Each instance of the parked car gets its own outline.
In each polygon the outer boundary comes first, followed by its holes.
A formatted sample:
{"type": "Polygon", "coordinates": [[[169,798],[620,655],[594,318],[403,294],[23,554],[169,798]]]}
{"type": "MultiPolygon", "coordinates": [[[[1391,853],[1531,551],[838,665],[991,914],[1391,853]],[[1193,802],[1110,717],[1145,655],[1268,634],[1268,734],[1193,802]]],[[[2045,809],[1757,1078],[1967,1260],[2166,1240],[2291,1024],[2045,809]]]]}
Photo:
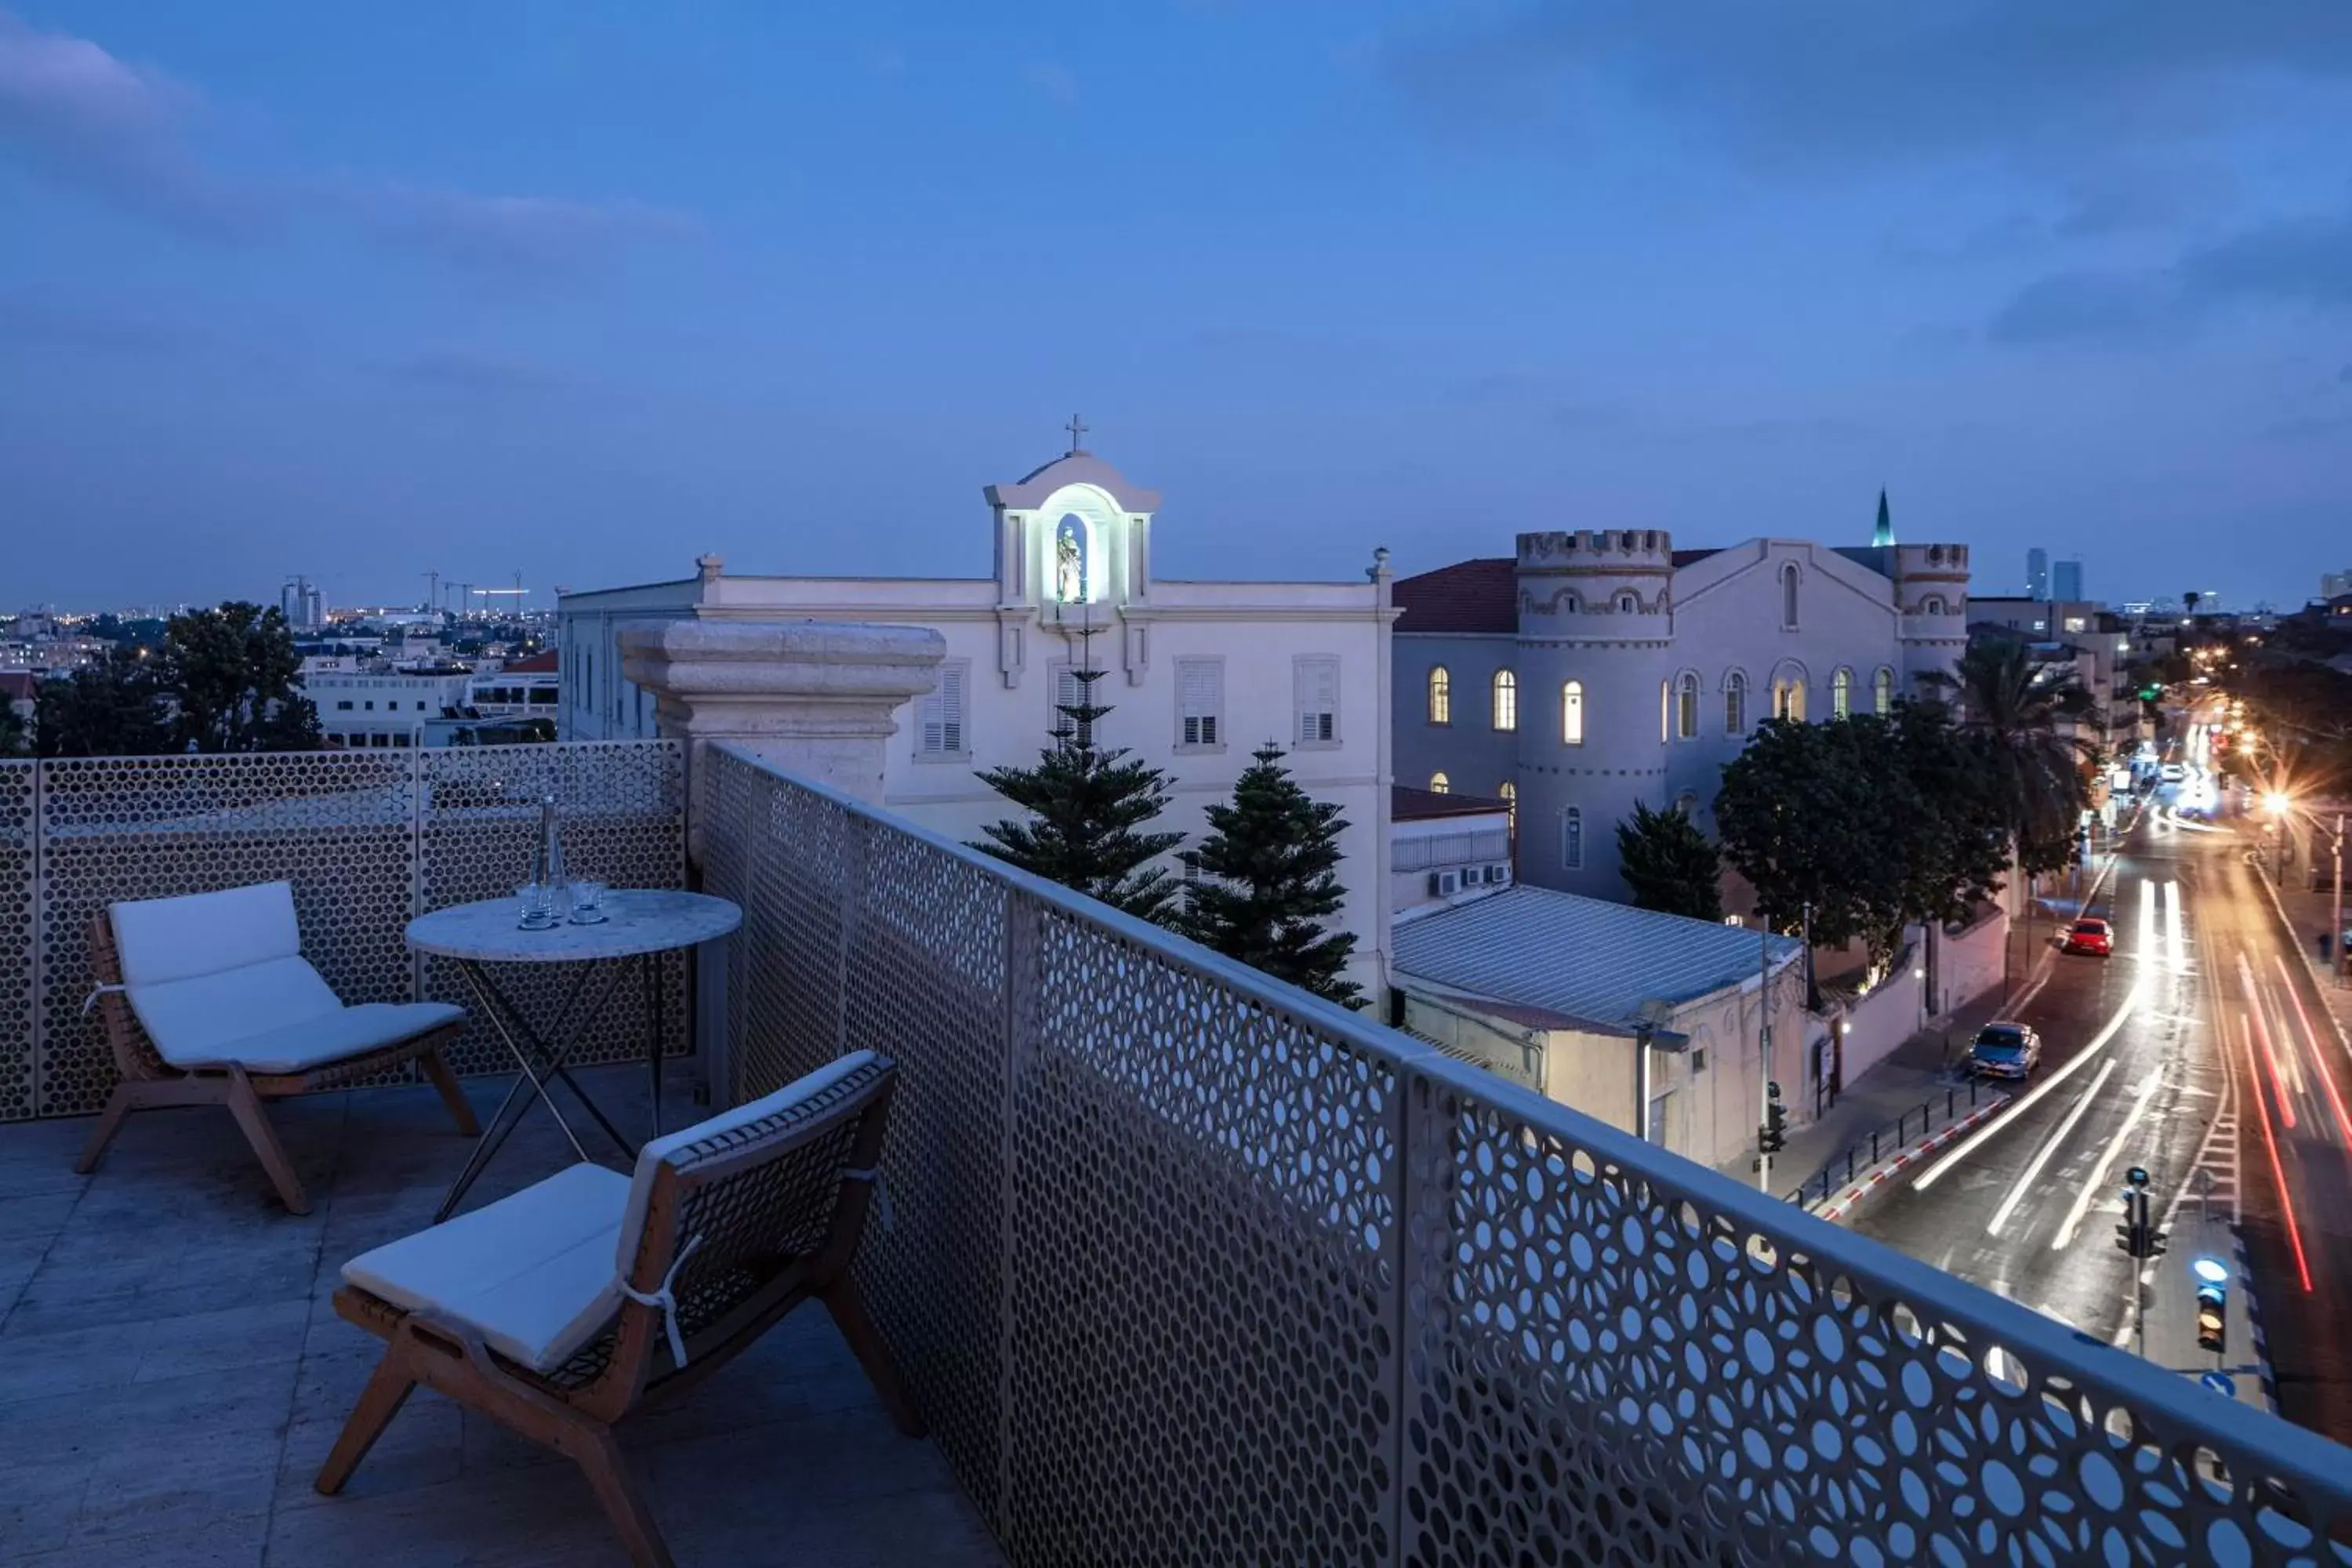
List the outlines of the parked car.
{"type": "Polygon", "coordinates": [[[2110,923],[2105,919],[2085,917],[2074,921],[2065,933],[2063,942],[2063,950],[2068,952],[2108,956],[2112,954],[2113,934],[2110,923]]]}
{"type": "Polygon", "coordinates": [[[1971,1044],[1967,1060],[1969,1069],[1979,1076],[2024,1079],[2039,1067],[2042,1046],[2038,1032],[2020,1022],[1996,1019],[1981,1028],[1971,1044]]]}
{"type": "Polygon", "coordinates": [[[2186,776],[2186,769],[2182,763],[2176,762],[2169,762],[2162,764],[2159,770],[2158,777],[2164,783],[2169,784],[2181,782],[2186,776]]]}

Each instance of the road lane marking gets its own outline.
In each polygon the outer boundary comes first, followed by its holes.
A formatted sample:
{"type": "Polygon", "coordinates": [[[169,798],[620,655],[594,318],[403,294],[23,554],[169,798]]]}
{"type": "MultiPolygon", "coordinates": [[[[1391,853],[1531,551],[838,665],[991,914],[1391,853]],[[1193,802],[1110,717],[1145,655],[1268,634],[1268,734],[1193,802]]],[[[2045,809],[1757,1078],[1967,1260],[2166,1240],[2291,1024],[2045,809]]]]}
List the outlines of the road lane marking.
{"type": "MultiPolygon", "coordinates": [[[[2008,1109],[1920,1175],[1913,1184],[1913,1191],[1925,1191],[2086,1064],[2107,1046],[2136,1007],[2146,987],[2153,966],[2142,959],[2132,989],[2120,1006],[2084,1049],[2031,1090],[2010,1102],[2008,1109]]],[[[2152,929],[2154,921],[2154,882],[2142,882],[2141,926],[2152,929]]]]}
{"type": "Polygon", "coordinates": [[[2107,1144],[2093,1172],[2084,1184],[2051,1248],[2063,1251],[2072,1242],[2100,1185],[2105,1181],[2119,1152],[2147,1110],[2155,1092],[2162,1085],[2163,1072],[2160,1068],[2148,1075],[2137,1089],[2135,1102],[2124,1123],[2107,1144]]]}
{"type": "Polygon", "coordinates": [[[1997,1236],[2056,1151],[2079,1122],[2116,1064],[2112,1058],[2103,1062],[2095,1079],[2072,1108],[2053,1135],[2046,1141],[2014,1184],[1987,1226],[1988,1234],[1997,1236]]]}

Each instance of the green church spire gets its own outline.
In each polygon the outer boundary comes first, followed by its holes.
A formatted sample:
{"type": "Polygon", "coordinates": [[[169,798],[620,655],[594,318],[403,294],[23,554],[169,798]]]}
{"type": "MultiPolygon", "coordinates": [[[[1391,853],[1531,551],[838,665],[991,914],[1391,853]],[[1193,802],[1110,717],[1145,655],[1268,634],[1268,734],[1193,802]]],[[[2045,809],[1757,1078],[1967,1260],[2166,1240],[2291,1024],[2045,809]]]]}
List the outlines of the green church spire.
{"type": "Polygon", "coordinates": [[[1883,487],[1878,499],[1875,530],[1872,542],[1874,547],[1891,546],[1895,543],[1886,490],[1883,487]]]}

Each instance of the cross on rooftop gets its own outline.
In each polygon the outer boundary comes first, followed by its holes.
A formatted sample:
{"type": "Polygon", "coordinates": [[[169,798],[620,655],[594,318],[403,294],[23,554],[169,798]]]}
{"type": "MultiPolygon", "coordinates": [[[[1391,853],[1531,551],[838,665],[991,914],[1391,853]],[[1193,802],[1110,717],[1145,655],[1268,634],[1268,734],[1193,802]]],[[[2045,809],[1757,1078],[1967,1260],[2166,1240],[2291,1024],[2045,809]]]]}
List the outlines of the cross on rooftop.
{"type": "Polygon", "coordinates": [[[1090,427],[1084,424],[1078,416],[1075,415],[1065,428],[1069,432],[1071,439],[1070,455],[1078,455],[1083,451],[1082,437],[1090,427]]]}

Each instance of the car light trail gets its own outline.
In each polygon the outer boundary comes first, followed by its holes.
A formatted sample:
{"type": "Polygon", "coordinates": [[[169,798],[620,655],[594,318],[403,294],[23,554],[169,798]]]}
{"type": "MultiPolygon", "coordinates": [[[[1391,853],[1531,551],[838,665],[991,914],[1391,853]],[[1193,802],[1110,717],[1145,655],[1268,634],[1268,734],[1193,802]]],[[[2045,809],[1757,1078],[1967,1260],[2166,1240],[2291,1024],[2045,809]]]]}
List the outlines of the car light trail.
{"type": "Polygon", "coordinates": [[[2237,957],[2247,1002],[2247,1015],[2251,1030],[2260,1036],[2263,1058],[2267,1062],[2278,1099],[2281,1117],[2287,1130],[2292,1131],[2297,1127],[2297,1118],[2285,1084],[2264,1015],[2254,986],[2252,971],[2244,953],[2241,952],[2237,957]]]}
{"type": "MultiPolygon", "coordinates": [[[[2008,1108],[1921,1174],[1913,1184],[1913,1191],[1924,1191],[2088,1063],[2109,1044],[2137,1005],[2145,990],[2153,965],[2143,957],[2132,988],[2123,1004],[2084,1048],[2039,1086],[2012,1100],[2008,1108]]],[[[2153,930],[2155,883],[2143,881],[2140,922],[2144,945],[2153,930]]]]}
{"type": "Polygon", "coordinates": [[[2094,1199],[2095,1193],[2105,1184],[2116,1159],[2146,1112],[2157,1089],[2162,1086],[2163,1075],[2161,1068],[2148,1075],[2138,1087],[2132,1108],[2126,1120],[2107,1145],[2091,1175],[2086,1179],[2051,1247],[2053,1250],[2063,1250],[2072,1242],[2094,1199]]]}
{"type": "Polygon", "coordinates": [[[2352,1118],[2347,1117],[2347,1110],[2318,1039],[2284,963],[2283,955],[2273,952],[2273,958],[2288,999],[2293,1006],[2305,1040],[2310,1043],[2314,1066],[2326,1090],[2326,1097],[2347,1146],[2352,1146],[2352,1118]]]}
{"type": "Polygon", "coordinates": [[[2116,1066],[2112,1058],[2103,1062],[2097,1073],[2054,1132],[2042,1145],[2013,1184],[1986,1226],[1989,1234],[1997,1236],[2048,1163],[2078,1123],[2116,1066]]]}
{"type": "Polygon", "coordinates": [[[2285,1179],[2269,1112],[2261,1094],[2258,1072],[2250,1039],[2247,1046],[2251,1095],[2256,1104],[2265,1143],[2302,1287],[2307,1294],[2314,1289],[2295,1215],[2292,1196],[2285,1179]]]}

